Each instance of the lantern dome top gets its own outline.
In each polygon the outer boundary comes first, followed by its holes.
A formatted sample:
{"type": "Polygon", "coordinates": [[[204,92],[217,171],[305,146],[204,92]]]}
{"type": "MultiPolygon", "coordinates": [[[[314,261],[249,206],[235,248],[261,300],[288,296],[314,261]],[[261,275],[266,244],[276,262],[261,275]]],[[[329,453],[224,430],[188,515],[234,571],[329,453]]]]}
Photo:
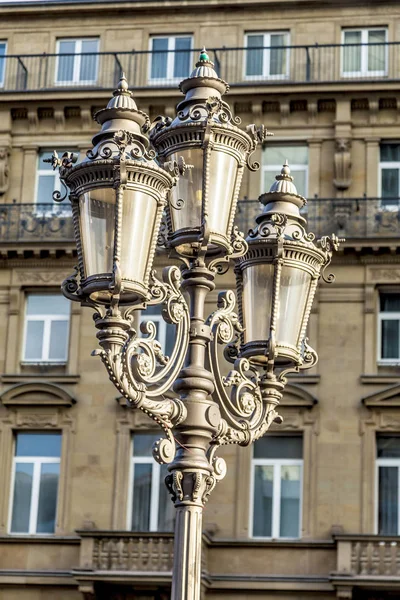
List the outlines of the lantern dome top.
{"type": "Polygon", "coordinates": [[[291,176],[288,161],[286,160],[279,174],[275,177],[275,181],[271,186],[269,192],[263,194],[259,197],[259,201],[265,206],[263,212],[257,219],[263,218],[265,215],[269,215],[273,213],[280,213],[297,219],[304,222],[304,218],[300,214],[300,210],[307,202],[305,198],[299,194],[293,181],[293,176],[291,176]]]}
{"type": "Polygon", "coordinates": [[[147,139],[143,134],[149,127],[149,118],[147,114],[139,110],[133,98],[132,92],[129,89],[128,83],[124,73],[123,73],[116,89],[113,93],[113,97],[109,101],[106,107],[95,113],[94,118],[102,127],[100,132],[94,136],[93,141],[94,146],[108,138],[112,138],[115,133],[122,130],[126,131],[132,134],[147,147],[148,144],[147,139]]]}
{"type": "Polygon", "coordinates": [[[223,80],[219,78],[214,68],[214,64],[210,59],[204,47],[203,47],[195,68],[189,77],[185,79],[180,83],[179,88],[186,97],[180,104],[185,105],[193,99],[198,101],[205,100],[211,96],[215,96],[220,97],[228,91],[229,85],[223,80]]]}

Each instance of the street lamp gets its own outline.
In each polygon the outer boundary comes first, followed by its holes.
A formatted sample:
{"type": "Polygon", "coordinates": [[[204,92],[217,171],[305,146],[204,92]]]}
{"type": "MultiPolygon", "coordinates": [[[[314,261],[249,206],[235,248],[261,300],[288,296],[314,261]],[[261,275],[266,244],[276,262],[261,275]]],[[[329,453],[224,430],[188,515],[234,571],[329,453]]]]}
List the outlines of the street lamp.
{"type": "Polygon", "coordinates": [[[251,155],[268,134],[263,127],[248,126],[245,133],[222,97],[228,88],[203,50],[193,73],[179,85],[186,98],[178,105],[176,119],[158,118],[151,128],[147,116],[138,110],[123,76],[107,107],[94,116],[103,128],[93,139],[93,148],[79,165],[71,153],[51,159],[71,199],[78,256],[77,272],[62,284],[64,296],[94,309],[100,356],[114,385],[132,408],[140,408],[162,428],[166,436],[155,443],[153,453],[158,463],[170,465],[166,483],[176,507],[172,600],[200,600],[202,510],[212,490],[226,472],[225,461],[215,456],[219,445],[233,443],[246,446],[265,434],[273,421],[282,421],[276,410],[281,398],[288,372],[309,368],[317,362],[317,354],[307,345],[306,330],[316,286],[339,242],[334,236],[314,242],[314,235],[305,231],[305,220],[300,211],[306,200],[298,195],[286,163],[269,192],[260,197],[264,207],[247,239],[232,225],[244,167],[256,170],[260,165],[251,162],[251,155]],[[140,335],[135,328],[135,313],[152,305],[162,305],[163,318],[178,328],[172,356],[166,357],[156,339],[156,326],[147,320],[140,335]],[[216,309],[208,318],[205,313],[206,295],[215,288],[215,275],[223,271],[234,258],[240,316],[236,315],[234,291],[220,292],[216,309]],[[183,264],[164,269],[162,282],[152,269],[157,240],[162,241],[170,255],[183,264]],[[217,346],[222,344],[233,368],[223,377],[217,346]],[[163,212],[166,216],[166,231],[161,225],[163,212]],[[145,133],[150,132],[151,150],[145,133]]]}

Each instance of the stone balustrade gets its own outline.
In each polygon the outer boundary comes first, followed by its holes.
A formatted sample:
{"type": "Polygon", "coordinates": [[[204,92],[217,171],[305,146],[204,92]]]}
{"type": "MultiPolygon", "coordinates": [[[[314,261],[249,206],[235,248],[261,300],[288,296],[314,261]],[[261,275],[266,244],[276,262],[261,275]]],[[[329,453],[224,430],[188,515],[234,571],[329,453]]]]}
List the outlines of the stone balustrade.
{"type": "Polygon", "coordinates": [[[342,535],[337,537],[337,556],[338,560],[337,571],[340,574],[344,574],[362,578],[365,577],[400,577],[400,538],[395,536],[361,535],[342,535]]]}

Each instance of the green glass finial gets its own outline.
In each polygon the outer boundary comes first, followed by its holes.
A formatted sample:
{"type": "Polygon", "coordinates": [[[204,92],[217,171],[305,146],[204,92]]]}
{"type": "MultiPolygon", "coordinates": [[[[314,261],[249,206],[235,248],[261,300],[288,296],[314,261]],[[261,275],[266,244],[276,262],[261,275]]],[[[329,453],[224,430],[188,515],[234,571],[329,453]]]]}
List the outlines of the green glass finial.
{"type": "Polygon", "coordinates": [[[201,52],[199,57],[199,61],[204,62],[210,62],[210,59],[206,51],[206,50],[204,46],[201,52]]]}

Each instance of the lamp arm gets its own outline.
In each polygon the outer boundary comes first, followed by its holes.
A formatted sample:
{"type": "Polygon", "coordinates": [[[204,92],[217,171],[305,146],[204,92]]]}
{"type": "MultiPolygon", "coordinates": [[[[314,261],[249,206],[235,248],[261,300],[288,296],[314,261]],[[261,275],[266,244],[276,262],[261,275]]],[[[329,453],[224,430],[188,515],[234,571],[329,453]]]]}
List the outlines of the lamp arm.
{"type": "Polygon", "coordinates": [[[234,310],[235,306],[235,293],[231,290],[219,293],[218,302],[218,309],[206,320],[212,331],[212,337],[208,349],[208,366],[213,374],[215,381],[215,389],[213,398],[219,406],[222,418],[219,429],[214,441],[215,446],[233,443],[241,445],[247,445],[265,433],[274,420],[282,420],[274,409],[281,396],[280,390],[284,386],[275,380],[268,383],[266,377],[261,377],[256,368],[245,358],[238,358],[239,333],[244,331],[234,310]],[[226,345],[225,354],[229,361],[234,361],[234,368],[224,377],[221,372],[218,345],[226,345]],[[276,400],[271,402],[271,388],[275,392],[276,400]]]}

